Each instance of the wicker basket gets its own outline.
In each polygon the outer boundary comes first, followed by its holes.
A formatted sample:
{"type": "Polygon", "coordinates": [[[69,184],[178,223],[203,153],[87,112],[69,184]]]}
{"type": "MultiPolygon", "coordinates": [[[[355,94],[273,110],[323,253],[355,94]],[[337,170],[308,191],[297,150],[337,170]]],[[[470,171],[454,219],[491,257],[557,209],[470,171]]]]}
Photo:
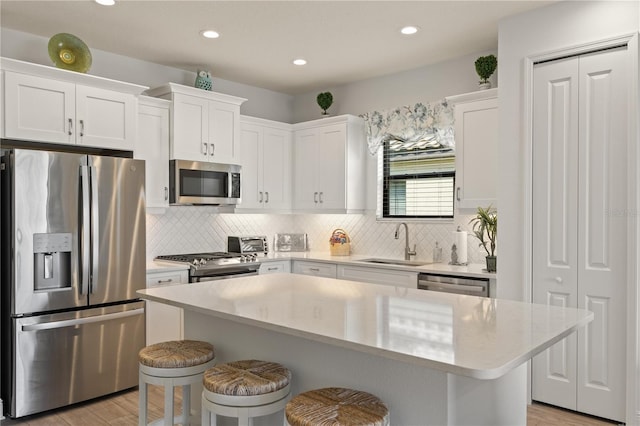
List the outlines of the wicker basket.
{"type": "Polygon", "coordinates": [[[347,232],[342,229],[338,228],[332,232],[330,239],[330,254],[333,256],[348,256],[350,253],[350,244],[351,240],[347,232]]]}

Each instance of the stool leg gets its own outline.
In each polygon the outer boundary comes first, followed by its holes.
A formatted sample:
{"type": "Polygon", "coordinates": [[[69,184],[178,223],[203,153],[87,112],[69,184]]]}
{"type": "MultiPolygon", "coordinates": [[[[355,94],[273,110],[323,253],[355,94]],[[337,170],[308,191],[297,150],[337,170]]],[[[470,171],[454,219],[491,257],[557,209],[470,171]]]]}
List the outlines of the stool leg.
{"type": "Polygon", "coordinates": [[[147,385],[143,378],[141,371],[139,374],[139,423],[138,421],[139,426],[147,426],[147,385]]]}
{"type": "Polygon", "coordinates": [[[252,420],[249,416],[248,413],[248,409],[244,408],[239,408],[238,411],[238,426],[252,426],[252,420]]]}
{"type": "Polygon", "coordinates": [[[164,396],[164,426],[174,426],[174,390],[173,381],[171,380],[165,383],[164,396]]]}
{"type": "Polygon", "coordinates": [[[182,385],[182,410],[181,421],[183,426],[190,426],[191,404],[191,385],[182,385]]]}
{"type": "Polygon", "coordinates": [[[203,393],[202,397],[201,408],[201,425],[204,426],[211,426],[211,414],[207,407],[206,406],[206,401],[207,401],[203,393]]]}

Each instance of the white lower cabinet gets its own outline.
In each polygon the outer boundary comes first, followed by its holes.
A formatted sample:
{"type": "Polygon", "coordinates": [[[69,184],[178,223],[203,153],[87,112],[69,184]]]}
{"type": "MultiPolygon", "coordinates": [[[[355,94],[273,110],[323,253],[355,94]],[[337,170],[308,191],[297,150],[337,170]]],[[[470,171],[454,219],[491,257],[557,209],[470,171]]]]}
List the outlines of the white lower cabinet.
{"type": "MultiPolygon", "coordinates": [[[[146,344],[148,345],[164,341],[177,340],[183,339],[183,309],[161,303],[146,301],[146,344]]],[[[188,271],[179,271],[165,272],[163,271],[147,273],[147,288],[188,283],[188,271]]]]}
{"type": "Polygon", "coordinates": [[[330,278],[337,278],[337,264],[319,262],[305,261],[294,260],[292,270],[293,268],[293,273],[306,275],[310,275],[323,277],[330,278]]]}
{"type": "Polygon", "coordinates": [[[266,262],[261,264],[259,270],[259,274],[282,273],[291,273],[291,262],[288,260],[284,260],[282,261],[278,261],[266,262]]]}
{"type": "Polygon", "coordinates": [[[377,268],[365,267],[359,267],[347,265],[337,265],[337,278],[340,279],[387,285],[411,288],[417,288],[418,272],[401,271],[377,268]]]}

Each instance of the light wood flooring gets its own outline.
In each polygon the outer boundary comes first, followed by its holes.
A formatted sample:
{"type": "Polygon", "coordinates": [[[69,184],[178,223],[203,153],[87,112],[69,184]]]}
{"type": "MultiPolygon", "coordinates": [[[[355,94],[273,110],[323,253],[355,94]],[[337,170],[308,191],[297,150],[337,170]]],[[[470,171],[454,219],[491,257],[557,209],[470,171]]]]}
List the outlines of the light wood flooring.
{"type": "MultiPolygon", "coordinates": [[[[2,426],[16,425],[27,426],[101,426],[112,425],[133,426],[138,424],[138,390],[134,389],[106,397],[37,415],[29,416],[15,420],[9,419],[2,421],[2,426]]],[[[610,426],[617,423],[608,422],[598,418],[580,415],[574,412],[549,406],[544,404],[535,403],[528,408],[527,426],[610,426]]],[[[163,391],[161,387],[149,385],[149,421],[163,417],[163,391]]],[[[180,395],[180,390],[176,389],[176,407],[179,407],[180,395]]]]}

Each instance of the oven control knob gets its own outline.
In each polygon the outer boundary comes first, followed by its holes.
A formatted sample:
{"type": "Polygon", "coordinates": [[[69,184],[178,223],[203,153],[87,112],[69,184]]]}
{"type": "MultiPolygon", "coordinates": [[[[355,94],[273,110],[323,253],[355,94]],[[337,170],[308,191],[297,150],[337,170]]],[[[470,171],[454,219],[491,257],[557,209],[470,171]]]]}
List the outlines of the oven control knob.
{"type": "Polygon", "coordinates": [[[199,263],[198,259],[194,259],[192,262],[192,263],[194,266],[198,266],[199,264],[199,263]]]}

